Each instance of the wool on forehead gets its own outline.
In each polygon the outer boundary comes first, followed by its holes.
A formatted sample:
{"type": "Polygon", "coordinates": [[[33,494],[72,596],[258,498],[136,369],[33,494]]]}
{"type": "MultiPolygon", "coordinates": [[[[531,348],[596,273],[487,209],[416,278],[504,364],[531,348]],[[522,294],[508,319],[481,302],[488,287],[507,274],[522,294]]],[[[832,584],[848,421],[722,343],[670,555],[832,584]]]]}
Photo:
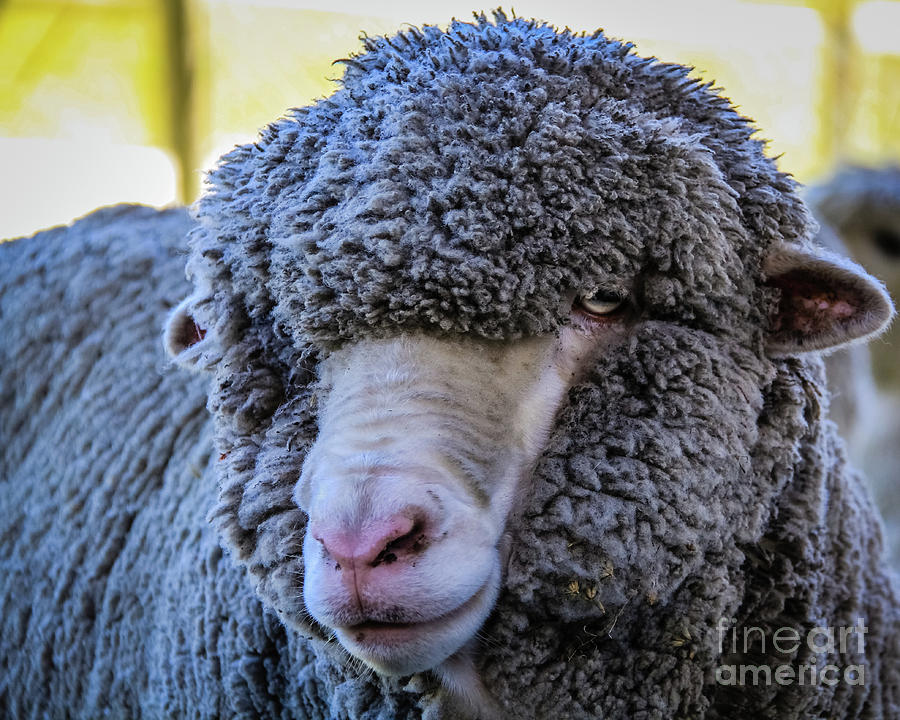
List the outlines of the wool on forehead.
{"type": "Polygon", "coordinates": [[[599,290],[623,294],[635,291],[651,315],[680,318],[705,329],[731,331],[735,316],[751,320],[747,266],[755,267],[762,249],[773,241],[806,236],[808,218],[793,193],[793,183],[765,158],[752,126],[712,89],[689,77],[687,68],[633,55],[630,44],[608,39],[602,33],[576,34],[530,20],[508,19],[499,11],[492,22],[482,15],[473,24],[454,22],[447,31],[431,26],[364,41],[365,52],[348,60],[340,88],[331,96],[269,125],[256,143],[235,148],[208,177],[209,189],[195,209],[203,225],[193,237],[194,258],[189,266],[196,282],[217,298],[210,311],[244,310],[253,323],[297,344],[313,341],[327,344],[414,328],[504,338],[551,331],[565,320],[572,292],[599,290]]]}

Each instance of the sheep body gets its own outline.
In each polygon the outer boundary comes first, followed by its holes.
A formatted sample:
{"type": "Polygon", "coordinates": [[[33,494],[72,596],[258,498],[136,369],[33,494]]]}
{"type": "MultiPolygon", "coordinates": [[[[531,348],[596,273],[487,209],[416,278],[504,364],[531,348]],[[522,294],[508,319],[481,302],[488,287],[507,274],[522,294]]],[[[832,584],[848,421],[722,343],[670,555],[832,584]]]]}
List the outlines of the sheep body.
{"type": "MultiPolygon", "coordinates": [[[[185,234],[192,227],[186,211],[125,206],[103,209],[68,227],[49,230],[27,239],[0,245],[0,312],[5,328],[1,371],[3,448],[2,651],[0,658],[0,715],[19,718],[78,717],[255,717],[332,718],[327,697],[347,692],[346,681],[324,665],[256,599],[241,569],[229,562],[205,516],[216,497],[206,383],[171,366],[159,341],[159,330],[172,307],[188,290],[183,274],[185,234]]],[[[398,703],[376,704],[354,717],[391,718],[398,703]]]]}
{"type": "Polygon", "coordinates": [[[765,159],[748,123],[682,68],[644,60],[601,35],[582,37],[498,15],[497,19],[369,41],[367,54],[352,62],[338,95],[270,126],[258,144],[237,148],[213,174],[189,240],[192,291],[177,279],[179,237],[189,226],[181,211],[105,210],[74,225],[1,247],[3,327],[11,329],[0,373],[4,395],[3,620],[3,710],[16,717],[121,715],[219,717],[373,718],[454,717],[453,701],[428,672],[391,680],[358,667],[305,612],[302,601],[304,516],[291,498],[306,451],[316,438],[316,357],[342,342],[416,331],[444,336],[465,333],[495,340],[559,331],[571,306],[568,291],[641,279],[630,291],[644,312],[628,337],[573,389],[508,526],[513,542],[502,593],[474,651],[476,670],[499,706],[512,717],[894,717],[898,708],[898,611],[893,589],[879,562],[880,538],[864,484],[846,465],[842,446],[823,415],[822,363],[814,357],[768,357],[764,335],[776,295],[764,285],[764,257],[775,244],[806,242],[812,228],[790,180],[765,159]],[[862,617],[868,627],[865,649],[799,648],[786,655],[756,644],[733,653],[720,645],[720,621],[772,634],[787,627],[804,637],[817,626],[854,627],[862,617]],[[717,679],[717,667],[798,665],[865,665],[866,683],[727,685],[717,679]],[[203,331],[177,359],[211,372],[209,383],[165,367],[155,333],[167,312],[183,297],[203,331]],[[442,87],[471,94],[448,127],[487,129],[485,137],[447,136],[443,145],[428,146],[417,123],[443,106],[433,96],[442,87]],[[534,125],[506,128],[495,108],[505,102],[534,125]],[[528,163],[508,139],[531,133],[534,156],[528,163]],[[473,147],[508,153],[486,166],[465,153],[473,147]],[[399,171],[426,173],[398,186],[399,171]]]}

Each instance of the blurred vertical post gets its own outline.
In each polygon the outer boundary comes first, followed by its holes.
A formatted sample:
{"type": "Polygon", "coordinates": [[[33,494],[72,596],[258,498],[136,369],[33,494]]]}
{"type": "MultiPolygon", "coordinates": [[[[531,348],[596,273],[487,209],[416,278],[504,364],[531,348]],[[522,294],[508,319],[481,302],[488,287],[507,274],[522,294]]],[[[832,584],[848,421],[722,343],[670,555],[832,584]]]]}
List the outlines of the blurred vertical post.
{"type": "Polygon", "coordinates": [[[848,149],[848,134],[852,124],[856,91],[858,84],[856,74],[858,67],[852,24],[852,16],[857,0],[814,0],[809,4],[820,13],[824,29],[824,42],[822,64],[822,102],[820,142],[822,146],[823,157],[836,164],[846,160],[848,149]]]}
{"type": "Polygon", "coordinates": [[[163,0],[168,83],[167,88],[169,115],[169,145],[178,163],[177,182],[178,199],[182,202],[189,203],[196,197],[199,185],[197,176],[196,107],[196,86],[194,48],[188,4],[189,0],[163,0]]]}

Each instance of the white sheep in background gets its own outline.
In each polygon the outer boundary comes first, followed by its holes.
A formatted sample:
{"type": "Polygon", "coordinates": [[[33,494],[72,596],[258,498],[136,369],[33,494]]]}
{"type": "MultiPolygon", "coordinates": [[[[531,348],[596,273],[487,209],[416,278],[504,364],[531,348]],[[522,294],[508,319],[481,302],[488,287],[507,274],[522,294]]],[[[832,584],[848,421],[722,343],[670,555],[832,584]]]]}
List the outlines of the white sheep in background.
{"type": "MultiPolygon", "coordinates": [[[[895,324],[872,346],[853,346],[828,356],[826,362],[829,387],[833,396],[831,415],[848,441],[848,450],[852,459],[864,472],[872,487],[876,502],[885,520],[887,555],[894,568],[900,570],[900,325],[895,324]]],[[[900,295],[900,167],[875,168],[847,167],[836,173],[828,182],[810,189],[808,199],[817,219],[823,225],[818,238],[824,246],[853,258],[883,279],[892,296],[900,295]]]]}
{"type": "Polygon", "coordinates": [[[820,350],[878,333],[894,312],[882,286],[856,265],[814,248],[809,219],[792,182],[764,156],[751,124],[683,67],[637,57],[628,45],[498,14],[494,18],[367,39],[333,95],[271,124],[256,143],[234,149],[212,173],[188,241],[191,290],[179,279],[186,213],[125,208],[103,210],[71,226],[0,246],[2,497],[0,536],[0,709],[9,717],[455,718],[465,715],[548,718],[890,718],[900,713],[898,600],[880,560],[880,532],[863,484],[845,463],[841,442],[827,420],[820,350]],[[164,365],[154,333],[167,316],[167,349],[188,374],[164,365]]]}

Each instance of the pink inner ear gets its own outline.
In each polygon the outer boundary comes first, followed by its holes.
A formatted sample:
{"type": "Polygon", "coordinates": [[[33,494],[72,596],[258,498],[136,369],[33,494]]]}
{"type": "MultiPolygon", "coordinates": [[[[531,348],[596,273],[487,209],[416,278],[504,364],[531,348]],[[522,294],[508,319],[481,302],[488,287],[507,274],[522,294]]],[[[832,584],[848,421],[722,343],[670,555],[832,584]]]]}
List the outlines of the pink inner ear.
{"type": "Polygon", "coordinates": [[[186,312],[180,312],[173,320],[170,330],[170,342],[172,343],[175,353],[181,352],[203,340],[206,334],[206,329],[202,327],[186,312]]]}
{"type": "Polygon", "coordinates": [[[206,330],[198,325],[196,321],[192,321],[192,331],[188,340],[187,345],[189,347],[203,340],[206,334],[206,330]]]}
{"type": "Polygon", "coordinates": [[[804,335],[812,336],[830,333],[836,325],[853,317],[859,312],[860,306],[854,301],[859,299],[851,286],[840,284],[833,288],[828,288],[812,281],[810,275],[800,270],[793,270],[769,279],[769,284],[782,291],[777,315],[773,322],[773,330],[777,332],[798,332],[804,335]]]}

